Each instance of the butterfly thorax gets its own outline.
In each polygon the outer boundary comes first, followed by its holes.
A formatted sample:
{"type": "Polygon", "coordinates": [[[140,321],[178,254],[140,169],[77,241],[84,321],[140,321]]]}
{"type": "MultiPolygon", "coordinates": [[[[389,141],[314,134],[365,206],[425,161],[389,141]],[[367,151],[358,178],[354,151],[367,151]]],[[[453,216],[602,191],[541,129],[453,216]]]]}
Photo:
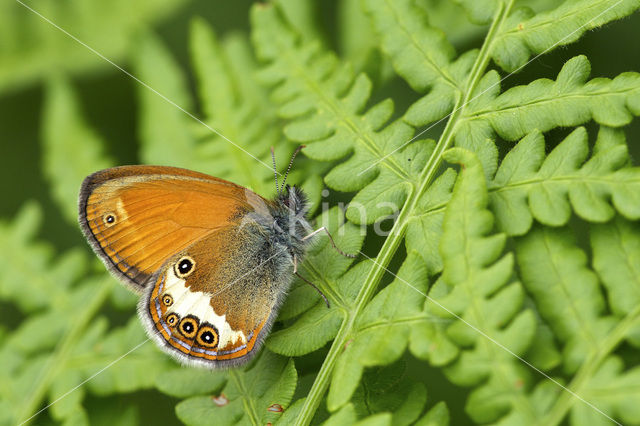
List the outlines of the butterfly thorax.
{"type": "Polygon", "coordinates": [[[277,196],[273,203],[269,209],[273,219],[271,236],[273,244],[285,247],[291,256],[299,259],[304,255],[305,249],[305,242],[304,238],[312,229],[306,217],[308,210],[308,201],[306,196],[301,189],[294,186],[287,186],[285,192],[277,196]]]}

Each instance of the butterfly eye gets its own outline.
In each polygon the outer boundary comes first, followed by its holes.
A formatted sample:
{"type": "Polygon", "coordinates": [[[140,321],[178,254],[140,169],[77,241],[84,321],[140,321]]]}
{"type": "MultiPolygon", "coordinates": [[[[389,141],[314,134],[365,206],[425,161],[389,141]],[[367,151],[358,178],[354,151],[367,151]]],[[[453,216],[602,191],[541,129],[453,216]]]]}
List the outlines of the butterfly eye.
{"type": "Polygon", "coordinates": [[[179,330],[181,334],[185,337],[189,339],[193,339],[195,337],[198,330],[198,320],[192,316],[187,317],[183,318],[179,325],[179,330]]]}
{"type": "Polygon", "coordinates": [[[212,348],[216,347],[218,343],[218,333],[214,326],[209,325],[205,325],[200,328],[198,333],[197,340],[198,345],[205,347],[212,348]]]}
{"type": "Polygon", "coordinates": [[[173,303],[173,299],[171,295],[167,294],[165,294],[162,298],[163,304],[168,307],[172,305],[173,303]]]}
{"type": "Polygon", "coordinates": [[[103,216],[103,220],[104,224],[108,227],[113,226],[116,222],[116,218],[115,214],[111,213],[108,213],[103,216]]]}
{"type": "Polygon", "coordinates": [[[170,313],[166,318],[166,322],[169,326],[173,327],[174,326],[178,323],[179,318],[178,317],[175,313],[170,313]]]}
{"type": "Polygon", "coordinates": [[[193,271],[195,266],[195,262],[192,258],[188,256],[183,256],[175,265],[175,271],[176,275],[180,278],[184,278],[188,276],[193,271]]]}

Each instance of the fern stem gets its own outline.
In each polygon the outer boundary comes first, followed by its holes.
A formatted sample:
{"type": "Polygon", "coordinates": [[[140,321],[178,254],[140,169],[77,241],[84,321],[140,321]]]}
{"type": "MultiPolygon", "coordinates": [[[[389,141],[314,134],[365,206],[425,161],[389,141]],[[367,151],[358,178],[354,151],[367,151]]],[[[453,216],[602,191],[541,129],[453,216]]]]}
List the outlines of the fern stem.
{"type": "Polygon", "coordinates": [[[435,149],[421,174],[420,183],[417,189],[412,188],[402,209],[368,274],[356,298],[354,309],[349,312],[337,334],[299,414],[295,425],[308,425],[311,421],[330,382],[330,376],[334,368],[338,355],[342,351],[352,332],[356,320],[368,302],[374,294],[380,280],[402,241],[411,216],[416,209],[421,196],[433,180],[443,159],[442,156],[452,143],[456,125],[472,95],[473,91],[483,74],[489,62],[491,45],[513,4],[513,0],[509,0],[507,8],[501,3],[468,79],[464,95],[458,99],[441,137],[435,149]]]}
{"type": "Polygon", "coordinates": [[[29,418],[34,415],[50,387],[51,383],[55,378],[60,369],[63,368],[67,357],[80,336],[97,312],[102,306],[110,295],[113,288],[113,283],[105,283],[87,304],[85,309],[73,320],[71,327],[58,345],[56,349],[43,368],[39,377],[35,382],[36,388],[32,391],[28,393],[28,397],[20,409],[16,410],[18,414],[17,419],[22,422],[29,423],[29,418]]]}
{"type": "Polygon", "coordinates": [[[564,390],[557,399],[555,404],[549,412],[539,423],[541,425],[556,425],[561,423],[577,399],[574,395],[579,395],[604,361],[626,337],[631,329],[640,323],[640,306],[638,306],[618,324],[607,336],[598,350],[590,355],[580,368],[569,385],[568,388],[573,394],[564,390]]]}

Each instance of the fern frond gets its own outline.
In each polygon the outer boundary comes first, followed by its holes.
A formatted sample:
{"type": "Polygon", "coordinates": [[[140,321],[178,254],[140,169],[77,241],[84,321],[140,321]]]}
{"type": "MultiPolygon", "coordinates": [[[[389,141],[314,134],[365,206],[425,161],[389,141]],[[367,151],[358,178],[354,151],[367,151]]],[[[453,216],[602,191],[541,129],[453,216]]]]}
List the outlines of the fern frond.
{"type": "Polygon", "coordinates": [[[586,266],[587,259],[583,251],[576,247],[572,233],[567,228],[558,228],[536,227],[517,241],[517,257],[523,283],[536,302],[541,316],[545,319],[557,337],[566,343],[565,366],[569,371],[574,371],[593,352],[598,350],[600,343],[608,333],[611,326],[611,319],[605,316],[605,302],[596,274],[586,266]]]}
{"type": "Polygon", "coordinates": [[[92,172],[112,166],[114,162],[104,154],[104,141],[87,125],[82,117],[81,109],[69,83],[62,78],[53,80],[48,83],[43,115],[44,164],[43,169],[52,187],[52,191],[57,202],[66,219],[75,225],[77,221],[77,202],[79,186],[83,179],[92,172]]]}
{"type": "Polygon", "coordinates": [[[587,131],[579,127],[568,136],[545,158],[545,145],[543,135],[536,131],[521,140],[504,158],[493,180],[489,185],[491,208],[496,216],[498,228],[511,235],[522,235],[530,229],[534,218],[541,223],[553,226],[566,225],[573,210],[579,217],[592,222],[604,222],[610,220],[617,211],[630,219],[640,219],[640,169],[627,167],[629,159],[626,143],[606,146],[604,131],[596,143],[593,157],[587,161],[589,151],[587,131]]]}
{"type": "Polygon", "coordinates": [[[590,234],[593,253],[593,265],[608,293],[608,299],[613,312],[618,315],[626,315],[632,313],[640,304],[640,226],[637,222],[630,222],[620,217],[616,218],[608,223],[593,225],[590,234]]]}
{"type": "MultiPolygon", "coordinates": [[[[403,199],[417,178],[406,170],[404,157],[399,153],[384,157],[413,136],[413,129],[399,120],[383,128],[393,113],[393,103],[388,99],[370,108],[365,108],[371,93],[371,82],[365,74],[355,76],[350,66],[337,63],[335,56],[322,50],[318,44],[302,42],[284,21],[277,6],[265,6],[252,8],[253,38],[258,55],[269,64],[260,74],[262,79],[269,84],[277,86],[273,94],[274,100],[282,105],[279,111],[281,116],[293,121],[283,129],[290,140],[307,144],[304,153],[314,159],[325,161],[337,160],[352,154],[346,161],[335,167],[325,176],[325,182],[332,188],[343,191],[358,191],[376,178],[383,182],[391,176],[404,184],[403,199]],[[371,164],[381,159],[379,166],[365,170],[371,164]]],[[[354,214],[349,214],[350,219],[356,220],[354,214]]]]}
{"type": "Polygon", "coordinates": [[[463,165],[446,210],[440,247],[444,264],[442,276],[429,293],[438,303],[428,302],[429,311],[444,318],[458,319],[446,327],[446,338],[461,348],[459,357],[444,370],[450,380],[461,386],[478,385],[468,399],[466,410],[478,422],[495,421],[505,413],[516,408],[521,412],[534,414],[535,410],[527,396],[525,384],[530,381],[528,371],[513,355],[523,355],[531,343],[536,329],[535,318],[530,310],[522,310],[524,294],[521,284],[510,281],[513,269],[513,258],[511,254],[501,255],[506,241],[504,234],[491,235],[493,216],[487,209],[488,195],[482,168],[476,157],[467,151],[456,148],[445,154],[447,160],[463,165]]]}
{"type": "Polygon", "coordinates": [[[425,12],[411,0],[390,1],[386,0],[368,0],[363,3],[366,10],[370,15],[378,33],[381,37],[381,46],[385,53],[391,57],[396,72],[404,78],[416,92],[422,93],[434,86],[445,86],[453,97],[458,91],[459,80],[448,70],[455,53],[453,46],[447,40],[443,32],[428,25],[428,19],[425,12]]]}
{"type": "Polygon", "coordinates": [[[296,388],[297,380],[297,374],[293,360],[287,359],[264,350],[253,367],[242,371],[231,371],[227,374],[228,378],[227,384],[217,396],[196,396],[184,400],[175,407],[178,418],[188,425],[234,425],[239,423],[256,424],[266,424],[278,420],[282,415],[282,411],[288,407],[296,388]]]}
{"type": "Polygon", "coordinates": [[[65,254],[54,259],[54,251],[50,245],[33,241],[41,225],[43,213],[39,205],[34,202],[25,203],[11,223],[0,222],[0,267],[2,271],[0,278],[0,299],[14,303],[24,312],[33,312],[44,308],[53,302],[66,305],[67,295],[64,291],[70,289],[77,280],[87,273],[86,258],[80,249],[70,251],[65,254]]]}
{"type": "MultiPolygon", "coordinates": [[[[52,74],[52,70],[71,73],[83,73],[111,67],[104,60],[80,47],[77,42],[54,28],[41,17],[16,2],[3,2],[0,6],[0,37],[3,41],[0,45],[0,62],[4,63],[0,70],[0,91],[15,90],[52,74]]],[[[55,2],[23,3],[117,63],[128,53],[129,44],[138,28],[152,25],[166,18],[185,4],[186,0],[145,0],[138,2],[133,9],[128,1],[117,0],[107,4],[97,0],[67,2],[63,5],[55,2]]]]}
{"type": "Polygon", "coordinates": [[[327,400],[329,411],[335,411],[350,400],[360,381],[365,367],[382,366],[396,361],[404,352],[409,342],[412,322],[429,321],[429,317],[423,314],[424,296],[427,287],[426,272],[424,266],[416,254],[410,254],[398,273],[398,277],[388,286],[379,292],[365,308],[354,329],[348,346],[340,355],[337,362],[327,400]]]}
{"type": "Polygon", "coordinates": [[[580,1],[565,1],[556,8],[552,10],[536,14],[530,9],[525,7],[515,10],[505,24],[503,29],[497,37],[492,49],[492,57],[497,64],[506,71],[513,71],[523,66],[533,54],[546,53],[554,48],[566,45],[575,42],[586,32],[602,26],[609,22],[620,19],[629,15],[640,8],[640,0],[623,0],[614,2],[607,0],[582,0],[580,1]]]}
{"type": "MultiPolygon", "coordinates": [[[[538,226],[516,241],[516,253],[523,284],[535,301],[540,314],[563,344],[564,370],[568,373],[575,373],[567,386],[574,395],[581,395],[584,401],[577,401],[567,392],[562,392],[541,421],[545,424],[557,424],[571,410],[572,419],[578,421],[600,417],[596,422],[603,422],[602,413],[608,416],[627,416],[633,422],[640,420],[634,411],[621,412],[619,408],[630,400],[637,400],[637,393],[633,391],[610,394],[606,397],[596,390],[616,386],[628,379],[633,383],[637,374],[634,369],[625,372],[622,364],[612,352],[640,326],[640,310],[637,306],[619,319],[609,315],[598,277],[587,265],[587,256],[575,243],[572,232],[568,228],[554,229],[538,226]],[[601,413],[593,411],[594,405],[601,413]]],[[[594,236],[592,242],[594,253],[601,253],[605,250],[616,250],[616,245],[610,248],[602,244],[613,241],[594,236]]],[[[625,257],[635,263],[640,261],[639,252],[631,250],[625,257]]],[[[610,285],[616,277],[609,272],[604,275],[610,285]]],[[[618,310],[622,302],[609,299],[609,303],[618,310]]],[[[611,292],[610,297],[620,297],[630,292],[611,292]]],[[[621,274],[628,270],[628,266],[622,266],[621,274]]],[[[603,263],[598,262],[600,270],[603,263]]],[[[616,290],[624,287],[617,285],[616,290]]],[[[624,262],[624,258],[615,262],[624,262]]]]}
{"type": "Polygon", "coordinates": [[[590,62],[583,56],[577,56],[566,62],[555,81],[539,79],[526,86],[518,86],[510,89],[500,95],[499,75],[493,71],[486,74],[475,91],[476,95],[465,110],[464,117],[457,133],[457,143],[461,144],[476,145],[486,138],[492,138],[494,132],[504,139],[512,141],[522,137],[534,130],[546,131],[559,126],[567,127],[582,124],[592,119],[599,124],[612,127],[618,127],[628,124],[635,115],[640,115],[640,74],[630,72],[622,74],[613,79],[599,78],[587,81],[590,71],[590,62]]]}

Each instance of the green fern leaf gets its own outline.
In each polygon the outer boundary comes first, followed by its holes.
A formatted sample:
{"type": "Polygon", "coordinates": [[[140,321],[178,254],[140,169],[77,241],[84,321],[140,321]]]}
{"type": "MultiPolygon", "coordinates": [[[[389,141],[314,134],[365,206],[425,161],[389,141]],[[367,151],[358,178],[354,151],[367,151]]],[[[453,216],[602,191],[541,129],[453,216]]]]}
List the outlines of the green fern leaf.
{"type": "Polygon", "coordinates": [[[210,396],[191,397],[181,402],[176,406],[176,412],[178,416],[186,425],[221,425],[243,423],[264,424],[278,420],[282,415],[282,411],[288,407],[296,387],[297,375],[293,361],[273,354],[268,351],[263,351],[255,364],[244,371],[232,371],[228,373],[230,380],[215,400],[210,396]]]}
{"type": "Polygon", "coordinates": [[[427,283],[424,265],[420,261],[418,256],[414,254],[408,257],[399,272],[397,279],[379,293],[367,306],[360,317],[348,346],[340,356],[337,362],[327,400],[329,410],[334,411],[349,401],[359,383],[365,367],[387,365],[397,360],[404,352],[408,344],[411,328],[409,324],[413,321],[430,321],[422,312],[427,283]],[[406,284],[411,283],[412,287],[406,284]]]}
{"type": "Polygon", "coordinates": [[[171,164],[175,166],[186,167],[192,166],[196,159],[196,139],[190,127],[194,125],[180,108],[191,112],[193,103],[187,88],[186,77],[161,42],[151,34],[142,34],[136,42],[134,69],[137,77],[147,84],[137,86],[141,121],[139,131],[142,143],[140,157],[144,163],[162,165],[171,164]],[[162,73],[155,72],[162,68],[162,73]]]}
{"type": "MultiPolygon", "coordinates": [[[[282,105],[278,113],[283,117],[293,121],[284,128],[286,136],[292,141],[306,143],[305,154],[314,159],[325,161],[341,159],[352,153],[348,160],[332,169],[325,177],[325,181],[330,187],[342,191],[354,191],[362,188],[377,178],[381,185],[391,176],[405,186],[395,197],[403,200],[416,178],[405,170],[406,157],[400,152],[384,158],[413,135],[413,129],[398,120],[381,130],[393,112],[393,106],[390,100],[383,101],[365,111],[365,106],[370,97],[371,81],[363,74],[356,76],[348,65],[338,65],[335,56],[322,51],[317,44],[301,42],[284,20],[275,6],[252,8],[253,38],[258,55],[269,64],[261,73],[261,78],[269,84],[276,86],[273,96],[274,100],[282,105]],[[377,160],[382,160],[381,164],[369,170],[364,170],[377,160]],[[357,169],[364,173],[353,173],[357,169]]],[[[357,223],[357,216],[352,210],[346,215],[357,223]]],[[[366,216],[377,219],[375,214],[366,216]]]]}
{"type": "Polygon", "coordinates": [[[556,336],[567,343],[565,347],[565,368],[572,373],[593,352],[599,349],[600,343],[610,331],[612,324],[611,318],[604,316],[605,302],[596,274],[587,268],[585,254],[575,246],[571,232],[565,228],[556,229],[537,227],[517,241],[517,257],[523,283],[536,302],[542,318],[546,320],[556,336]]]}
{"type": "Polygon", "coordinates": [[[457,135],[460,144],[465,143],[478,144],[487,137],[491,137],[494,131],[502,138],[512,141],[522,137],[534,130],[546,131],[559,126],[572,126],[581,124],[591,119],[602,125],[616,127],[628,124],[634,115],[640,114],[640,75],[636,73],[624,73],[612,80],[600,78],[587,81],[591,66],[585,56],[579,56],[569,60],[563,67],[555,81],[544,79],[537,80],[526,86],[517,86],[498,96],[500,78],[496,72],[487,73],[476,90],[476,96],[465,111],[465,117],[457,135]],[[465,142],[461,139],[468,139],[473,142],[465,142]]]}
{"type": "MultiPolygon", "coordinates": [[[[584,398],[609,415],[613,416],[626,424],[633,424],[640,421],[640,394],[638,390],[640,386],[640,368],[637,367],[624,372],[624,362],[618,357],[610,357],[593,376],[591,381],[581,394],[584,398]]],[[[586,404],[579,404],[574,407],[571,413],[571,420],[573,424],[588,424],[592,425],[611,424],[601,414],[586,404]]]]}
{"type": "Polygon", "coordinates": [[[76,98],[68,82],[63,79],[56,79],[49,82],[43,116],[43,138],[45,146],[44,159],[45,163],[43,168],[52,186],[52,191],[57,202],[66,219],[73,224],[77,224],[77,201],[80,182],[88,175],[93,172],[113,165],[113,161],[106,157],[103,152],[104,142],[84,121],[76,98]]]}
{"type": "Polygon", "coordinates": [[[73,250],[54,260],[52,247],[46,244],[33,241],[42,221],[42,212],[40,207],[33,202],[25,204],[16,216],[12,223],[0,222],[0,266],[3,270],[0,280],[0,299],[14,303],[22,310],[26,312],[32,312],[43,308],[52,303],[59,304],[63,303],[67,297],[65,292],[82,276],[87,272],[86,259],[81,250],[73,250]]]}
{"type": "Polygon", "coordinates": [[[523,384],[529,381],[528,373],[514,356],[524,354],[533,339],[536,327],[535,319],[530,311],[521,309],[524,294],[519,282],[508,283],[512,273],[513,259],[510,254],[501,256],[505,242],[504,234],[489,235],[493,224],[493,217],[487,209],[488,197],[482,168],[478,160],[469,152],[455,148],[445,155],[449,161],[463,164],[463,168],[446,211],[441,242],[441,251],[444,264],[442,279],[434,285],[429,295],[439,303],[429,303],[429,311],[444,318],[452,318],[452,314],[457,314],[457,320],[445,329],[449,340],[462,347],[474,346],[461,352],[459,356],[445,371],[450,380],[459,385],[481,385],[472,392],[467,404],[467,410],[474,420],[481,422],[496,420],[502,415],[515,407],[524,412],[531,403],[527,398],[523,384]]]}
{"type": "Polygon", "coordinates": [[[201,369],[179,368],[175,368],[160,373],[156,378],[155,385],[160,391],[168,395],[180,398],[184,398],[197,395],[212,394],[218,394],[222,389],[228,380],[228,376],[225,372],[217,371],[204,371],[201,369]]]}
{"type": "Polygon", "coordinates": [[[445,403],[441,401],[434,406],[423,416],[414,424],[417,426],[445,426],[449,425],[449,411],[445,403]]]}
{"type": "Polygon", "coordinates": [[[593,252],[593,265],[608,293],[612,311],[618,315],[626,315],[632,313],[640,303],[640,227],[638,222],[630,222],[618,217],[607,223],[593,226],[591,232],[591,244],[593,252]]]}
{"type": "Polygon", "coordinates": [[[458,80],[453,76],[448,68],[454,55],[454,48],[446,39],[443,32],[427,25],[428,20],[424,10],[418,7],[413,1],[407,0],[396,1],[378,0],[368,0],[363,3],[367,11],[371,16],[376,28],[377,33],[381,36],[382,47],[386,54],[391,57],[395,71],[405,79],[415,91],[421,93],[434,86],[447,86],[442,88],[454,96],[458,89],[458,80]]]}
{"type": "Polygon", "coordinates": [[[522,235],[530,229],[534,218],[544,224],[554,226],[566,225],[573,210],[579,217],[592,222],[605,222],[612,218],[616,210],[631,219],[640,219],[640,169],[624,167],[629,162],[626,144],[616,144],[606,148],[600,148],[606,143],[603,135],[596,144],[594,156],[586,162],[589,150],[586,130],[578,127],[545,158],[545,146],[543,136],[537,131],[524,138],[506,155],[489,187],[491,207],[496,216],[498,227],[511,235],[522,235]]]}
{"type": "Polygon", "coordinates": [[[480,0],[476,1],[472,0],[453,0],[460,4],[467,12],[471,21],[476,23],[483,24],[490,22],[501,2],[501,0],[480,0]]]}
{"type": "Polygon", "coordinates": [[[492,56],[495,62],[506,71],[513,71],[523,66],[532,54],[541,54],[546,53],[554,48],[575,42],[586,32],[602,26],[611,21],[620,19],[632,13],[640,7],[640,0],[625,0],[613,2],[606,0],[565,1],[555,9],[537,14],[530,9],[524,8],[516,10],[505,23],[504,28],[497,37],[492,49],[492,56]]]}
{"type": "Polygon", "coordinates": [[[119,0],[106,4],[98,0],[68,2],[63,5],[53,2],[43,2],[36,4],[25,2],[26,7],[16,2],[4,2],[0,7],[0,38],[4,41],[0,46],[0,61],[4,64],[0,72],[0,91],[14,90],[50,75],[52,70],[77,73],[109,68],[109,64],[101,58],[86,51],[74,40],[51,26],[43,17],[49,20],[115,62],[120,62],[127,53],[130,41],[139,27],[149,26],[164,19],[174,13],[185,4],[185,0],[148,0],[140,1],[133,10],[129,2],[119,0]]]}

